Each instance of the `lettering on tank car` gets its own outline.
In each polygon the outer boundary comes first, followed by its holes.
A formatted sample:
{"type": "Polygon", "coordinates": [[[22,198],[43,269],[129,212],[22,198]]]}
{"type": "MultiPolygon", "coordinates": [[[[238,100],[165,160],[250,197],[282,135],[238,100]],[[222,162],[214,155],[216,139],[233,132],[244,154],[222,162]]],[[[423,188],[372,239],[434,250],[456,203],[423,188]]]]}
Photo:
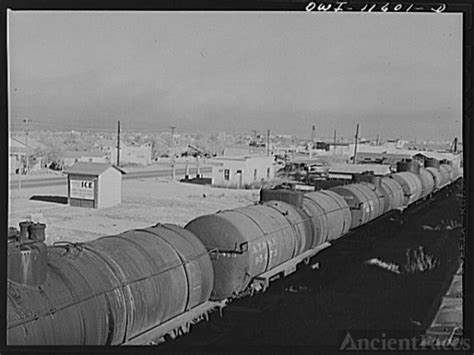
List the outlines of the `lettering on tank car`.
{"type": "Polygon", "coordinates": [[[256,256],[255,259],[255,265],[259,265],[259,264],[264,262],[265,260],[265,258],[263,254],[260,254],[256,256]]]}
{"type": "Polygon", "coordinates": [[[269,251],[269,263],[271,263],[272,259],[277,256],[277,249],[273,247],[277,246],[276,245],[275,237],[273,237],[267,240],[269,251]]]}
{"type": "Polygon", "coordinates": [[[254,244],[253,247],[254,252],[257,253],[263,250],[266,246],[264,242],[258,242],[254,244]]]}

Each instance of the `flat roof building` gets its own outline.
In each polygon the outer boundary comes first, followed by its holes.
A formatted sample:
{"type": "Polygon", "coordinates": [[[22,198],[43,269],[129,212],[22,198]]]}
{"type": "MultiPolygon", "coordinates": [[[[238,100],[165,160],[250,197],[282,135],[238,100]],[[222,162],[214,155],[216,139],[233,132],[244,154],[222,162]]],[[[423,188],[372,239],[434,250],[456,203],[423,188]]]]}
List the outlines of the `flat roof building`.
{"type": "Polygon", "coordinates": [[[275,174],[274,162],[274,158],[270,156],[222,156],[213,158],[211,162],[212,166],[212,185],[217,186],[226,187],[243,188],[254,183],[273,179],[275,174]]]}

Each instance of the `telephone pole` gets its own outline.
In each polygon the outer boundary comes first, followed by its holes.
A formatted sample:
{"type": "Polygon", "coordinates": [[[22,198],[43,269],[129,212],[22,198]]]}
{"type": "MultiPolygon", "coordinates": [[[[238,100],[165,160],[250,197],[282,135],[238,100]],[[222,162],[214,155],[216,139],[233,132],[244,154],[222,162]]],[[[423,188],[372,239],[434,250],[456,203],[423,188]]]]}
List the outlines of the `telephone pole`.
{"type": "Polygon", "coordinates": [[[117,166],[120,166],[120,132],[121,134],[120,120],[118,121],[117,132],[117,166]]]}
{"type": "Polygon", "coordinates": [[[270,154],[270,129],[268,129],[267,132],[267,138],[266,151],[266,155],[269,156],[270,154]]]}
{"type": "Polygon", "coordinates": [[[355,138],[354,155],[353,160],[353,164],[356,164],[357,149],[358,139],[359,128],[359,124],[357,122],[356,131],[355,138]]]}
{"type": "Polygon", "coordinates": [[[335,155],[336,151],[336,128],[334,131],[334,146],[333,155],[335,155]]]}
{"type": "Polygon", "coordinates": [[[177,126],[170,126],[171,132],[171,156],[172,174],[172,179],[174,182],[175,178],[175,160],[174,141],[174,134],[176,127],[177,126]]]}
{"type": "Polygon", "coordinates": [[[30,120],[27,118],[22,121],[25,123],[25,137],[26,155],[26,170],[25,174],[28,174],[29,168],[29,151],[28,142],[29,128],[29,124],[30,120]]]}

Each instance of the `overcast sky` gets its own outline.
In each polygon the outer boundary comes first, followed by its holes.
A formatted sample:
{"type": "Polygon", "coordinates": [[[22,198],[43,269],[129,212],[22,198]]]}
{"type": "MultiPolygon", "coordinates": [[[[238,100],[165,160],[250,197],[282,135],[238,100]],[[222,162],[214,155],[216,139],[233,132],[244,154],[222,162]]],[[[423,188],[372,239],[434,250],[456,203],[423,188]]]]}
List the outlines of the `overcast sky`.
{"type": "Polygon", "coordinates": [[[461,133],[462,115],[462,14],[253,12],[10,12],[9,27],[10,90],[12,128],[19,128],[24,116],[32,119],[32,127],[65,129],[98,128],[114,129],[119,119],[125,129],[166,130],[172,124],[180,131],[251,133],[252,129],[309,136],[312,124],[316,125],[319,136],[332,136],[334,128],[345,137],[353,135],[357,121],[363,137],[389,137],[449,139],[461,133]]]}

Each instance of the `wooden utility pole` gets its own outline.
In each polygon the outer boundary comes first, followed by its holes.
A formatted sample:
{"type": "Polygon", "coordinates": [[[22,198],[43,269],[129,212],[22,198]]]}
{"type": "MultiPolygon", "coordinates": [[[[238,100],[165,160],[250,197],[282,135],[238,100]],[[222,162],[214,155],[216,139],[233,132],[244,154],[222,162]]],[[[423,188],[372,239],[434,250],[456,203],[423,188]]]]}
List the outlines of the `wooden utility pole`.
{"type": "Polygon", "coordinates": [[[335,155],[336,151],[336,128],[334,131],[334,146],[333,155],[335,155]]]}
{"type": "Polygon", "coordinates": [[[28,118],[27,118],[22,121],[25,123],[25,137],[26,155],[26,172],[24,173],[28,174],[29,170],[29,150],[28,143],[29,127],[28,125],[30,121],[28,118]]]}
{"type": "Polygon", "coordinates": [[[266,155],[269,156],[270,154],[270,129],[268,129],[267,132],[267,138],[266,151],[266,155]]]}
{"type": "Polygon", "coordinates": [[[118,121],[117,136],[117,166],[120,166],[120,132],[121,134],[120,120],[118,121]]]}
{"type": "Polygon", "coordinates": [[[196,158],[196,176],[197,178],[201,178],[200,165],[200,156],[199,154],[196,158]]]}
{"type": "Polygon", "coordinates": [[[185,179],[188,180],[189,176],[189,171],[188,160],[188,156],[186,156],[185,163],[185,179]]]}
{"type": "Polygon", "coordinates": [[[357,122],[356,131],[355,138],[354,155],[353,160],[353,164],[356,164],[357,151],[358,137],[359,129],[359,125],[357,122]]]}
{"type": "Polygon", "coordinates": [[[176,126],[170,126],[171,132],[171,156],[172,174],[172,180],[175,180],[175,160],[174,141],[174,132],[176,128],[176,126]]]}
{"type": "Polygon", "coordinates": [[[452,150],[451,148],[452,153],[457,153],[458,138],[456,137],[455,137],[452,144],[452,150]]]}

